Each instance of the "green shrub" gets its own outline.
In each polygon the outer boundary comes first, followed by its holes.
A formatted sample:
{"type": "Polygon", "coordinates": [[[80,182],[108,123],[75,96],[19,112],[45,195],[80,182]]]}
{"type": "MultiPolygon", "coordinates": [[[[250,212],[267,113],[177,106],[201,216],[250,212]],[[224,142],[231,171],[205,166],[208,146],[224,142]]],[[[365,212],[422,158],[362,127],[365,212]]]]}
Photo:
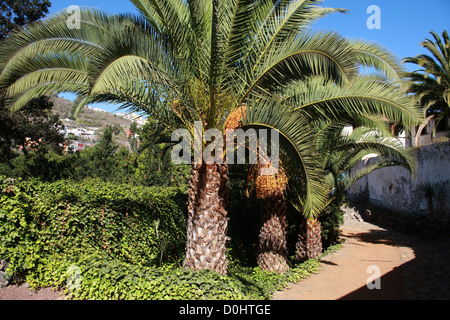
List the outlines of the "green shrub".
{"type": "MultiPolygon", "coordinates": [[[[260,267],[252,267],[241,254],[229,255],[235,260],[230,265],[228,277],[208,271],[183,270],[180,263],[184,256],[186,218],[184,210],[187,196],[177,188],[136,187],[93,180],[78,182],[66,180],[51,183],[34,180],[26,181],[16,181],[1,178],[0,185],[0,257],[11,262],[9,269],[30,284],[32,288],[45,287],[61,288],[71,297],[77,299],[140,299],[151,300],[184,299],[188,300],[209,299],[269,299],[275,291],[283,289],[291,282],[297,282],[318,270],[318,260],[309,260],[301,264],[291,266],[290,271],[285,274],[261,271],[260,267]]],[[[243,246],[235,245],[230,251],[239,251],[243,246]]]]}
{"type": "Polygon", "coordinates": [[[1,186],[0,201],[0,233],[1,237],[0,256],[11,261],[14,272],[23,272],[35,268],[43,257],[54,254],[70,254],[75,256],[87,252],[106,255],[116,260],[141,266],[158,266],[165,262],[179,261],[184,256],[185,234],[185,218],[184,209],[185,197],[177,188],[133,187],[123,184],[119,185],[92,180],[81,183],[64,180],[53,183],[45,183],[34,180],[28,181],[19,181],[13,184],[4,180],[1,186]]]}
{"type": "Polygon", "coordinates": [[[65,293],[74,299],[126,300],[133,299],[156,300],[169,300],[182,299],[187,300],[262,299],[270,299],[275,291],[284,289],[289,283],[299,281],[318,271],[318,260],[309,260],[292,268],[285,274],[279,274],[272,272],[264,272],[258,267],[253,268],[247,267],[235,268],[229,272],[228,276],[223,276],[210,271],[199,271],[185,270],[179,267],[167,264],[159,268],[144,266],[139,266],[115,260],[108,256],[101,257],[97,255],[84,254],[75,259],[70,256],[57,256],[47,257],[45,264],[41,264],[28,274],[27,280],[32,287],[51,287],[64,288],[65,293]],[[79,270],[79,286],[70,287],[66,285],[73,275],[68,272],[72,266],[79,270]]]}

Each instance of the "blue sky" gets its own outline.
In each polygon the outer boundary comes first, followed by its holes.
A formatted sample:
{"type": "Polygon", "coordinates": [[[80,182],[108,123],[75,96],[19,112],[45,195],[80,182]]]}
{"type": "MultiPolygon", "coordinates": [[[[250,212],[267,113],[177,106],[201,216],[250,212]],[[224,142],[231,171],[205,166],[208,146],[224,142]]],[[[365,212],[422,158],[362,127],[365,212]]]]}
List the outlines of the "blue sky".
{"type": "MultiPolygon", "coordinates": [[[[425,39],[431,37],[429,31],[434,30],[440,34],[444,29],[450,30],[450,0],[324,0],[324,6],[338,8],[344,8],[349,10],[349,14],[333,14],[326,17],[317,22],[313,29],[324,30],[333,30],[347,37],[377,42],[387,48],[401,59],[408,56],[412,56],[427,52],[418,44],[425,39]],[[367,13],[367,8],[372,5],[377,5],[380,10],[380,29],[368,29],[367,21],[373,13],[367,13]]],[[[127,0],[51,0],[50,14],[73,5],[96,7],[111,13],[136,12],[133,5],[127,0]]],[[[93,107],[99,107],[111,112],[117,110],[115,105],[97,104],[93,107]]],[[[412,70],[413,66],[406,65],[407,69],[412,70]]],[[[67,98],[71,99],[74,97],[67,94],[67,98]]]]}

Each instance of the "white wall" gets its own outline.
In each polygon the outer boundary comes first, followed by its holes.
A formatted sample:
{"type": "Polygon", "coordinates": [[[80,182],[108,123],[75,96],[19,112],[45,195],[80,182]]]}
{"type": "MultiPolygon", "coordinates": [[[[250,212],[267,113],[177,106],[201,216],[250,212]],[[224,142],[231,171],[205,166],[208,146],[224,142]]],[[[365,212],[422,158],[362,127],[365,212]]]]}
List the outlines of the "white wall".
{"type": "MultiPolygon", "coordinates": [[[[349,197],[367,196],[369,201],[379,206],[394,210],[405,212],[414,212],[425,213],[427,209],[427,203],[426,199],[418,201],[414,195],[415,191],[419,185],[426,183],[444,183],[447,187],[447,193],[434,201],[434,207],[438,206],[438,200],[446,206],[445,210],[450,211],[450,142],[444,143],[437,143],[414,149],[416,161],[416,177],[412,179],[408,170],[401,167],[390,167],[377,170],[373,172],[361,179],[349,188],[347,193],[349,197]]],[[[358,167],[370,164],[379,159],[373,158],[365,162],[358,163],[358,167]]]]}

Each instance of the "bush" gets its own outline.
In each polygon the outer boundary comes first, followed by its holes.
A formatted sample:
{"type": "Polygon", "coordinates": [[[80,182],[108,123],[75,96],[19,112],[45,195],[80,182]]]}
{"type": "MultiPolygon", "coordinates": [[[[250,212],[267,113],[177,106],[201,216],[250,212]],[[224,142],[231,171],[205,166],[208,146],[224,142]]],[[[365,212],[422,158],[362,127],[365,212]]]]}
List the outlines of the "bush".
{"type": "Polygon", "coordinates": [[[15,272],[22,273],[35,268],[49,255],[68,254],[76,257],[87,252],[99,255],[106,255],[119,261],[140,266],[158,266],[165,262],[179,261],[184,255],[185,235],[185,215],[184,210],[185,196],[177,188],[133,187],[123,184],[119,185],[92,180],[81,183],[64,180],[53,183],[44,183],[36,180],[11,182],[2,179],[0,198],[0,232],[1,236],[0,256],[11,261],[15,272]]]}
{"type": "Polygon", "coordinates": [[[106,257],[101,258],[85,256],[76,261],[67,256],[62,259],[58,257],[49,258],[46,262],[31,272],[28,280],[32,287],[52,287],[65,288],[65,293],[76,299],[126,300],[133,299],[156,300],[217,300],[270,299],[275,291],[284,289],[289,283],[299,281],[318,271],[318,260],[309,260],[293,268],[285,274],[263,271],[258,267],[253,268],[247,267],[230,270],[229,275],[225,276],[206,270],[199,271],[185,270],[179,267],[167,265],[160,268],[141,266],[141,267],[122,262],[106,257]],[[72,269],[78,270],[79,275],[67,271],[72,269]],[[66,284],[72,282],[72,287],[66,284]]]}
{"type": "Polygon", "coordinates": [[[291,282],[296,282],[318,270],[318,260],[309,260],[301,264],[291,266],[290,271],[285,274],[261,271],[260,267],[253,267],[246,256],[251,250],[237,243],[229,251],[236,251],[228,257],[234,260],[229,266],[229,276],[224,276],[208,271],[194,271],[182,269],[181,262],[184,257],[186,215],[184,211],[186,195],[177,188],[135,187],[123,184],[114,184],[96,180],[77,182],[66,180],[51,183],[34,180],[25,181],[0,178],[0,258],[11,262],[9,271],[15,273],[15,279],[25,279],[33,288],[46,287],[62,288],[74,299],[184,299],[188,300],[205,299],[268,299],[277,290],[281,290],[291,282]]]}

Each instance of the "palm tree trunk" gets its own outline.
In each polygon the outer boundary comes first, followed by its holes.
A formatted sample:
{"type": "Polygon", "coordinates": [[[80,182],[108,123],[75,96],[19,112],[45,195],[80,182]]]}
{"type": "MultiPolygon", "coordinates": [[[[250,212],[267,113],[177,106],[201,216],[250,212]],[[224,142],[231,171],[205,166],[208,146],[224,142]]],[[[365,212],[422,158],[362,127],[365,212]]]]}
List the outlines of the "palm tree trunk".
{"type": "Polygon", "coordinates": [[[302,227],[299,235],[299,239],[296,245],[296,258],[302,261],[309,259],[318,259],[322,252],[321,229],[321,223],[316,219],[309,219],[302,227]]]}
{"type": "Polygon", "coordinates": [[[186,255],[184,263],[185,268],[190,268],[196,270],[208,269],[224,275],[227,273],[226,248],[225,246],[228,221],[226,208],[228,204],[228,168],[226,164],[213,164],[209,165],[203,163],[199,165],[192,164],[191,177],[189,184],[188,199],[188,211],[187,232],[186,255]]]}
{"type": "Polygon", "coordinates": [[[260,230],[258,255],[257,260],[258,264],[263,271],[274,271],[282,274],[290,269],[287,262],[288,253],[286,235],[286,208],[287,208],[285,196],[282,192],[277,192],[277,193],[263,200],[263,212],[262,216],[263,220],[263,224],[260,230]]]}

